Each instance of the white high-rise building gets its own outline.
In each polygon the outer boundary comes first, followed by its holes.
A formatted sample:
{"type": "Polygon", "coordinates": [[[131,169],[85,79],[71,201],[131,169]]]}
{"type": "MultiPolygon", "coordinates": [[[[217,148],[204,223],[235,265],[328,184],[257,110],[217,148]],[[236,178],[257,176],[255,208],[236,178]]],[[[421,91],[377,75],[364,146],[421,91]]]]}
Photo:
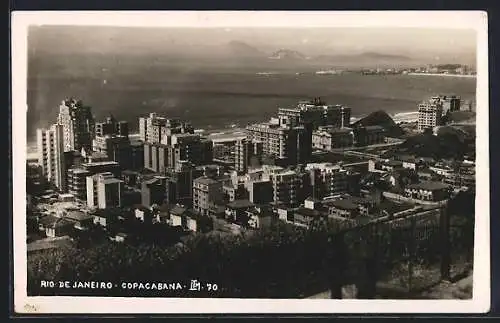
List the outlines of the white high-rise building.
{"type": "Polygon", "coordinates": [[[183,133],[192,134],[194,133],[194,128],[190,124],[174,118],[167,118],[160,116],[156,113],[151,113],[146,117],[139,117],[139,131],[141,140],[145,142],[154,143],[159,143],[167,145],[170,145],[170,139],[173,134],[179,134],[183,133]]]}
{"type": "Polygon", "coordinates": [[[63,126],[60,124],[54,124],[48,129],[37,129],[37,144],[38,162],[42,169],[43,176],[45,177],[56,186],[64,192],[66,189],[66,180],[65,182],[66,172],[64,158],[64,137],[63,126]]]}
{"type": "Polygon", "coordinates": [[[69,99],[67,100],[63,100],[59,108],[58,123],[63,125],[64,133],[64,151],[79,151],[83,148],[89,151],[92,147],[92,141],[95,130],[95,121],[91,112],[91,108],[82,104],[82,102],[74,99],[69,99]]]}
{"type": "Polygon", "coordinates": [[[97,208],[102,209],[118,207],[122,207],[122,197],[124,189],[124,182],[116,177],[110,172],[105,172],[103,173],[99,173],[92,176],[88,176],[86,181],[87,181],[86,187],[87,193],[87,205],[92,208],[97,208]]]}
{"type": "Polygon", "coordinates": [[[433,128],[437,126],[441,125],[442,119],[443,102],[440,97],[434,97],[428,102],[424,102],[418,105],[418,130],[422,131],[428,128],[433,128]]]}

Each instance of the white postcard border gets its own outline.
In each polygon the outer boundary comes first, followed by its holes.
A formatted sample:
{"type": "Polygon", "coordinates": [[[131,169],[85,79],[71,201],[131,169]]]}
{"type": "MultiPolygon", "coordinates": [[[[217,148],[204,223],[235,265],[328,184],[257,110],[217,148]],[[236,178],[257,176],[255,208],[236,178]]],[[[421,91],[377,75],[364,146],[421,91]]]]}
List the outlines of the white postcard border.
{"type": "Polygon", "coordinates": [[[417,313],[486,313],[490,307],[489,147],[488,43],[487,13],[477,11],[401,11],[285,12],[275,11],[271,12],[241,11],[218,12],[174,11],[164,12],[146,11],[57,11],[12,12],[11,29],[12,37],[12,131],[13,185],[14,297],[15,312],[20,314],[79,313],[83,314],[100,313],[176,313],[183,314],[206,313],[417,313]],[[140,298],[54,297],[27,297],[26,292],[26,197],[25,166],[27,154],[26,148],[27,74],[27,29],[29,25],[45,25],[80,25],[192,27],[370,27],[473,29],[477,31],[477,88],[476,95],[477,107],[476,212],[473,287],[473,298],[469,300],[325,300],[313,299],[291,300],[250,299],[140,298]]]}

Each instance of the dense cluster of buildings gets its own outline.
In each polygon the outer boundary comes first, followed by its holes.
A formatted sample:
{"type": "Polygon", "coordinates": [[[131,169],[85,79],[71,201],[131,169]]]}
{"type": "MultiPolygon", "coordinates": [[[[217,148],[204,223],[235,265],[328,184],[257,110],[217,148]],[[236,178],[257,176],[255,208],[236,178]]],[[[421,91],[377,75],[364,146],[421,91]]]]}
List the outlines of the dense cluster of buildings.
{"type": "MultiPolygon", "coordinates": [[[[363,69],[359,72],[364,75],[395,75],[404,74],[402,75],[411,74],[437,74],[446,75],[469,76],[475,76],[476,72],[474,68],[470,66],[466,65],[456,64],[440,64],[438,65],[430,65],[418,67],[406,68],[401,67],[385,68],[379,68],[363,69]]],[[[332,73],[319,73],[322,74],[334,74],[332,73]]]]}
{"type": "MultiPolygon", "coordinates": [[[[194,231],[204,230],[207,218],[220,218],[234,226],[252,228],[268,227],[277,219],[296,225],[309,227],[314,220],[349,221],[398,214],[416,214],[422,210],[414,205],[438,205],[449,198],[450,188],[474,185],[474,173],[465,165],[458,178],[455,171],[437,163],[424,162],[416,157],[412,160],[372,160],[354,165],[332,162],[314,162],[311,157],[316,150],[329,152],[350,147],[377,145],[385,142],[385,129],[380,126],[350,126],[351,108],[339,105],[327,105],[320,100],[300,101],[295,107],[278,109],[277,115],[267,122],[249,125],[244,133],[218,140],[201,135],[188,123],[178,119],[163,117],[153,113],[139,119],[139,135],[130,135],[128,122],[116,120],[111,116],[100,122],[95,121],[90,109],[80,101],[70,99],[62,102],[57,122],[47,129],[38,129],[37,138],[40,174],[55,186],[66,199],[76,201],[94,216],[94,223],[105,226],[120,213],[104,211],[125,208],[134,210],[136,218],[142,221],[165,223],[194,231]],[[412,168],[417,176],[403,186],[399,172],[412,168]],[[380,190],[380,181],[387,184],[380,190]],[[359,164],[366,168],[360,171],[359,164]]],[[[424,127],[438,124],[443,111],[460,109],[460,99],[441,97],[420,106],[422,116],[418,123],[424,127]]]]}
{"type": "Polygon", "coordinates": [[[457,64],[440,64],[438,65],[427,65],[427,66],[414,69],[412,71],[419,73],[441,74],[460,75],[476,75],[476,70],[472,67],[467,65],[457,64]]]}

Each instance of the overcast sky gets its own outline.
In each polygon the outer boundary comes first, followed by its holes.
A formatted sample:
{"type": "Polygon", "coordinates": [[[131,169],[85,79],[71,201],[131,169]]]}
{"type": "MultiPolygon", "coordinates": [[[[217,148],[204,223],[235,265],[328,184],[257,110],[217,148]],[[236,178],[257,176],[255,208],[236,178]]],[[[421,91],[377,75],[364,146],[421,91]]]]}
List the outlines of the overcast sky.
{"type": "Polygon", "coordinates": [[[369,51],[408,55],[414,57],[448,56],[461,57],[474,57],[476,49],[476,34],[474,30],[411,28],[216,28],[145,28],[70,26],[43,26],[30,28],[28,45],[30,50],[54,52],[120,52],[124,50],[152,52],[171,52],[202,49],[210,53],[216,53],[231,41],[240,41],[266,52],[271,52],[283,48],[301,51],[306,55],[328,55],[357,53],[369,51]]]}

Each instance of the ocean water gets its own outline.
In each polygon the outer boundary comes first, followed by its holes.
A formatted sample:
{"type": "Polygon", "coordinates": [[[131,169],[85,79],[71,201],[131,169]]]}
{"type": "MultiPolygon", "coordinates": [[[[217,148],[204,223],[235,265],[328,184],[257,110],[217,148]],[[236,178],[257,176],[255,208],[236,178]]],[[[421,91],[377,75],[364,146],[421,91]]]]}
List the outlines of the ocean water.
{"type": "Polygon", "coordinates": [[[55,66],[46,65],[28,66],[28,141],[33,141],[36,127],[44,127],[54,122],[58,112],[58,105],[64,98],[71,97],[82,99],[85,104],[92,106],[95,117],[100,119],[112,113],[116,118],[128,121],[132,130],[137,130],[139,116],[152,112],[158,112],[171,117],[178,117],[191,121],[196,128],[215,129],[231,126],[243,127],[247,124],[268,119],[281,107],[293,106],[298,100],[316,97],[320,97],[330,104],[344,104],[352,108],[353,117],[362,116],[377,110],[386,110],[390,115],[415,111],[419,102],[435,94],[456,94],[467,100],[474,100],[476,83],[475,78],[431,77],[405,75],[367,76],[351,74],[339,75],[316,75],[312,73],[296,74],[293,69],[273,75],[259,75],[253,70],[238,69],[224,70],[164,66],[152,66],[145,64],[104,67],[93,60],[81,66],[59,64],[55,66]]]}

